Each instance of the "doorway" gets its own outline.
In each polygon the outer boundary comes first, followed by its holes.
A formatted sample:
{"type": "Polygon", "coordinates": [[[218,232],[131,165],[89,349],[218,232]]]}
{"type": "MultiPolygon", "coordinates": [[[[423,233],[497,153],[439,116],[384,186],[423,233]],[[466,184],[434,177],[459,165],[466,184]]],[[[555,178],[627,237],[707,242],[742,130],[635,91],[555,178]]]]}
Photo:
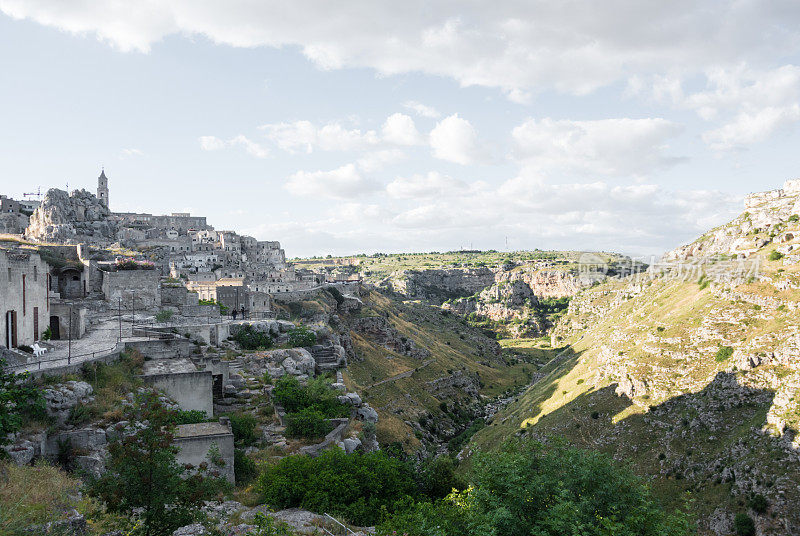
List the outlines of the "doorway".
{"type": "Polygon", "coordinates": [[[60,340],[60,322],[58,316],[52,315],[54,316],[50,316],[50,323],[49,323],[51,334],[51,339],[56,340],[60,340]]]}

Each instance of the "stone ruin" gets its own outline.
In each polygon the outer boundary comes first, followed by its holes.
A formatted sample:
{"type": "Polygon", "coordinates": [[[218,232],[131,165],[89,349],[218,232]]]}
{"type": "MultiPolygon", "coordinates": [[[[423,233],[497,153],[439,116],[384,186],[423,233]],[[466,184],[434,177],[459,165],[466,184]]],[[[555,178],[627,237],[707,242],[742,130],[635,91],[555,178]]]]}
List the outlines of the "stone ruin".
{"type": "Polygon", "coordinates": [[[80,242],[111,242],[116,239],[118,228],[117,222],[110,218],[111,212],[95,195],[85,190],[75,190],[70,193],[57,189],[50,189],[46,194],[40,206],[35,210],[25,231],[26,238],[41,242],[75,243],[80,242]]]}

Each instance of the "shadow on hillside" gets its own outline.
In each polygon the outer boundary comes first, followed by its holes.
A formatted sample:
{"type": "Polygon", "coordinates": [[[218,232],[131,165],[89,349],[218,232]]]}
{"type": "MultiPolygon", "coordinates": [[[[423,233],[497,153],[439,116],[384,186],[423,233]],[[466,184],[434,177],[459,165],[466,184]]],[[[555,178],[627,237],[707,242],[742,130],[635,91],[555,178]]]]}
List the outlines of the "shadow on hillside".
{"type": "Polygon", "coordinates": [[[774,390],[743,387],[732,373],[720,372],[701,391],[677,396],[651,407],[648,412],[632,412],[634,403],[626,397],[615,395],[616,384],[588,392],[541,418],[539,422],[519,435],[544,439],[561,436],[577,446],[603,451],[632,466],[634,471],[644,476],[658,477],[652,483],[654,491],[670,507],[680,506],[687,490],[696,497],[692,509],[699,515],[701,529],[708,528],[709,516],[719,507],[729,518],[748,509],[748,499],[757,494],[765,496],[771,506],[768,514],[759,516],[749,511],[765,529],[770,527],[781,533],[800,534],[800,512],[792,506],[798,498],[800,482],[800,461],[782,447],[780,440],[760,432],[774,397],[774,390]]]}

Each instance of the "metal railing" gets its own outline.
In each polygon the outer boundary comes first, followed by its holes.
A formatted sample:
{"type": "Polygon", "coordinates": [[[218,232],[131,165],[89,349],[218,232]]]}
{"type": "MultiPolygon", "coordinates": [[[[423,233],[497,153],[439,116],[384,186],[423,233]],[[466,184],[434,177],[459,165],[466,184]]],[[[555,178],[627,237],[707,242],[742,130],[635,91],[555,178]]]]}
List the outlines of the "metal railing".
{"type": "Polygon", "coordinates": [[[324,516],[329,520],[333,522],[337,527],[337,529],[341,528],[341,531],[337,530],[337,533],[332,532],[323,526],[322,529],[327,535],[332,536],[347,536],[357,534],[328,513],[324,513],[324,516]]]}

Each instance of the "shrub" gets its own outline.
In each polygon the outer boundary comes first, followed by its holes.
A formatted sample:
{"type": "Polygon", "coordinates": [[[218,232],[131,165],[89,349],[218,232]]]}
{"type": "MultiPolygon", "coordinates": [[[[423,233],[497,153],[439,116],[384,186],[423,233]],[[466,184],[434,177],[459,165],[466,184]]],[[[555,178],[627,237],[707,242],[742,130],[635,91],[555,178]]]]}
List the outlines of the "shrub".
{"type": "Polygon", "coordinates": [[[339,402],[337,392],[333,390],[325,379],[321,377],[310,380],[306,386],[301,385],[295,376],[284,375],[276,381],[272,393],[274,402],[284,407],[287,413],[296,412],[306,408],[315,409],[329,418],[349,416],[349,407],[339,402]]]}
{"type": "Polygon", "coordinates": [[[796,214],[792,214],[788,220],[788,222],[798,222],[800,219],[800,215],[796,214]]]}
{"type": "Polygon", "coordinates": [[[246,484],[254,480],[258,476],[258,471],[256,463],[246,455],[244,451],[240,449],[234,449],[234,469],[236,482],[242,484],[246,484]]]}
{"type": "Polygon", "coordinates": [[[51,340],[52,336],[52,331],[50,327],[51,326],[47,326],[42,335],[41,338],[42,341],[47,341],[51,340]]]}
{"type": "Polygon", "coordinates": [[[772,261],[776,261],[782,259],[785,255],[776,250],[773,250],[768,256],[768,260],[772,261]]]}
{"type": "Polygon", "coordinates": [[[342,517],[352,523],[362,526],[370,526],[379,521],[383,510],[390,513],[416,492],[413,466],[379,451],[367,454],[345,454],[340,448],[323,451],[316,459],[306,456],[290,456],[267,468],[259,478],[257,488],[267,505],[275,509],[298,507],[318,512],[325,512],[342,517]]]}
{"type": "Polygon", "coordinates": [[[767,510],[768,506],[768,502],[764,496],[760,494],[756,494],[750,499],[749,503],[749,507],[756,512],[760,514],[764,514],[767,510]]]}
{"type": "Polygon", "coordinates": [[[320,411],[309,408],[305,408],[297,412],[287,414],[286,418],[287,422],[286,431],[287,436],[293,438],[316,439],[323,437],[333,429],[333,425],[325,417],[320,411]]]}
{"type": "Polygon", "coordinates": [[[468,534],[545,535],[580,534],[584,536],[597,536],[613,534],[681,536],[691,534],[690,520],[682,513],[668,513],[658,507],[645,483],[630,471],[616,466],[610,458],[599,453],[556,445],[546,447],[540,443],[516,441],[505,444],[502,449],[488,453],[479,453],[473,458],[472,485],[464,491],[451,493],[444,501],[410,503],[400,513],[386,519],[377,529],[379,536],[392,534],[452,536],[468,534]]]}
{"type": "Polygon", "coordinates": [[[308,347],[316,344],[316,333],[303,326],[299,326],[289,332],[289,338],[288,342],[291,347],[308,347]]]}
{"type": "Polygon", "coordinates": [[[174,425],[195,424],[205,422],[213,422],[213,419],[209,419],[205,411],[198,410],[177,410],[174,414],[174,425]]]}
{"type": "Polygon", "coordinates": [[[158,312],[155,316],[156,321],[162,323],[169,321],[173,315],[173,311],[167,309],[163,309],[158,312]]]}
{"type": "Polygon", "coordinates": [[[250,325],[243,325],[232,338],[234,340],[240,344],[245,350],[255,350],[263,348],[268,348],[273,344],[273,340],[268,333],[256,330],[250,325]]]}
{"type": "Polygon", "coordinates": [[[717,351],[715,355],[715,360],[718,362],[723,362],[730,358],[735,350],[729,346],[720,346],[717,351]]]}
{"type": "Polygon", "coordinates": [[[19,350],[28,353],[33,353],[33,349],[31,346],[22,344],[24,345],[18,345],[17,348],[19,350]]]}
{"type": "Polygon", "coordinates": [[[737,535],[742,536],[755,536],[755,525],[753,520],[748,514],[744,513],[738,513],[734,519],[734,526],[737,535]]]}
{"type": "Polygon", "coordinates": [[[243,413],[239,414],[233,414],[229,415],[235,442],[238,446],[251,446],[259,439],[258,435],[255,430],[257,422],[255,417],[250,414],[243,413]]]}

